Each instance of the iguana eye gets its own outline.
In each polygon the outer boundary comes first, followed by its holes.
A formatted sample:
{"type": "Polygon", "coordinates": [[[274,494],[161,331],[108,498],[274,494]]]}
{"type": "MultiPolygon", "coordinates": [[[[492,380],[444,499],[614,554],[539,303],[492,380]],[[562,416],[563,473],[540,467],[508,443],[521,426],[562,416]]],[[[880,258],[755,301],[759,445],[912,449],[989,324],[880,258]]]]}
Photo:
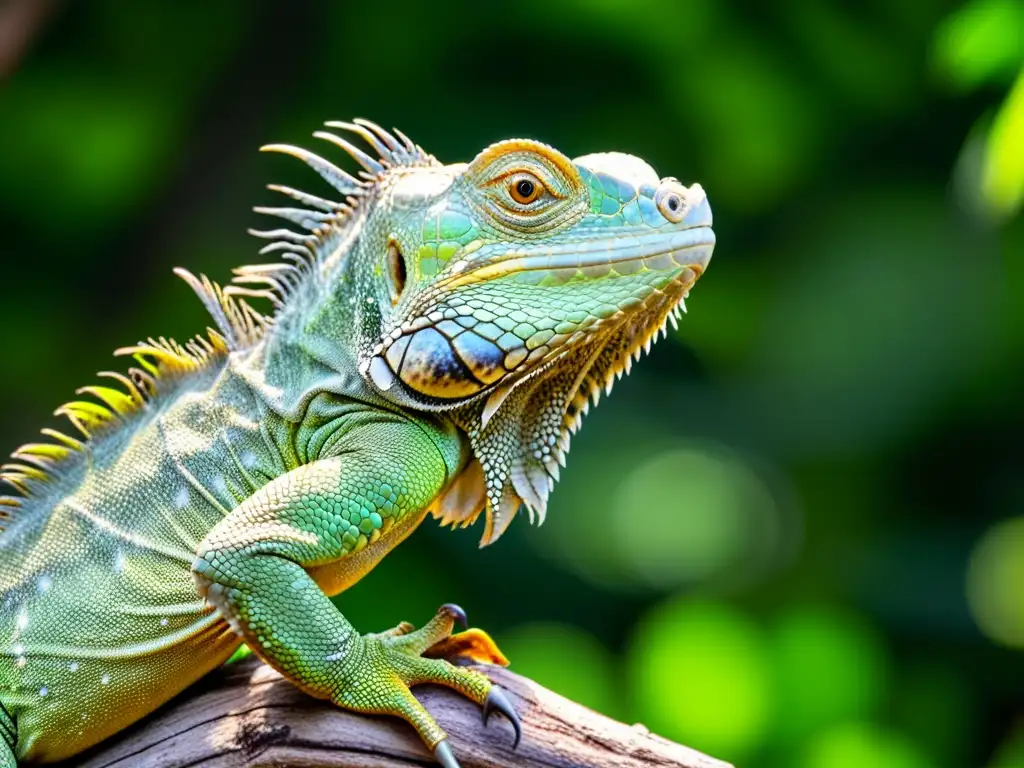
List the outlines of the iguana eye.
{"type": "Polygon", "coordinates": [[[539,198],[544,188],[542,184],[530,175],[524,174],[515,175],[510,181],[509,186],[509,192],[514,201],[521,205],[529,205],[539,198]]]}

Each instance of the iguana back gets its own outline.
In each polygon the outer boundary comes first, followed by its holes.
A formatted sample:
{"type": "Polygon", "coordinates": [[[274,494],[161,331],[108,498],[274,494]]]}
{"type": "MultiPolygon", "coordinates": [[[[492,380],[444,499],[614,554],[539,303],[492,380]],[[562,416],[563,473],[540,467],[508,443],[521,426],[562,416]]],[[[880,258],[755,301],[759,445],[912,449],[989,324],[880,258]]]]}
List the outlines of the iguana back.
{"type": "Polygon", "coordinates": [[[241,640],[197,593],[190,571],[197,546],[217,521],[266,481],[272,465],[259,437],[265,411],[243,384],[227,373],[223,354],[174,380],[161,382],[168,391],[102,433],[51,471],[45,489],[22,501],[6,531],[0,534],[0,650],[0,682],[13,678],[12,691],[0,694],[6,711],[17,721],[21,755],[49,759],[71,755],[138,718],[226,659],[241,640]]]}

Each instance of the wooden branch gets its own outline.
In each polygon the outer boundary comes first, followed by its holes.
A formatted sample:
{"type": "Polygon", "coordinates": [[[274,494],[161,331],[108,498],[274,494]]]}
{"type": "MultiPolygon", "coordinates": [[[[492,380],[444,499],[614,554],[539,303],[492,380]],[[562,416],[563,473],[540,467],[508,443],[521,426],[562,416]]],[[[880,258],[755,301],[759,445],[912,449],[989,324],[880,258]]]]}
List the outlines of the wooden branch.
{"type": "Polygon", "coordinates": [[[9,0],[0,3],[0,82],[15,70],[36,37],[49,19],[56,4],[55,0],[9,0]]]}
{"type": "MultiPolygon", "coordinates": [[[[344,711],[302,693],[268,667],[251,658],[215,672],[150,717],[75,761],[80,768],[219,768],[289,766],[300,768],[403,768],[433,765],[433,759],[408,725],[394,718],[362,716],[344,711]]],[[[511,749],[513,733],[510,724],[496,713],[487,728],[482,727],[479,707],[447,689],[426,686],[416,688],[417,696],[450,734],[452,747],[463,768],[562,768],[588,766],[595,768],[731,768],[726,764],[650,733],[644,726],[621,724],[551,692],[528,679],[498,667],[486,667],[486,673],[505,688],[523,720],[523,739],[517,751],[511,749]]]]}

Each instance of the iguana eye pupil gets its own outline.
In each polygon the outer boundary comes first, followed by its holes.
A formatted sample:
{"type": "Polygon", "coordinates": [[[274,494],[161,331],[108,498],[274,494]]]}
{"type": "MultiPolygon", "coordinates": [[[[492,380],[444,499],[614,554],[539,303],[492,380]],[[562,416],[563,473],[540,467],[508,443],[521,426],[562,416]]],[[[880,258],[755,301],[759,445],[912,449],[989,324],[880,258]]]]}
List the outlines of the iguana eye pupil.
{"type": "Polygon", "coordinates": [[[678,210],[680,206],[680,202],[678,198],[673,196],[668,199],[667,204],[670,210],[674,211],[678,210]]]}
{"type": "Polygon", "coordinates": [[[395,240],[391,240],[388,245],[387,258],[387,265],[390,293],[392,305],[397,304],[406,285],[407,275],[405,261],[398,244],[395,240]]]}
{"type": "Polygon", "coordinates": [[[540,195],[541,189],[539,184],[528,178],[520,178],[512,183],[510,191],[513,198],[516,202],[522,205],[526,205],[535,201],[540,195]]]}

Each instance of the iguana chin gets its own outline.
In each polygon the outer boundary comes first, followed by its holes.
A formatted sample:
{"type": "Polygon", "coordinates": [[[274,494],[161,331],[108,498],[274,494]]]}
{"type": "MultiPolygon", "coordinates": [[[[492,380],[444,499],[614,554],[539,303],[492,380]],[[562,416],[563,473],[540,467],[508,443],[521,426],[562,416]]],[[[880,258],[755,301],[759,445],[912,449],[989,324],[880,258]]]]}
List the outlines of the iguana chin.
{"type": "Polygon", "coordinates": [[[60,407],[81,437],[44,429],[51,441],[21,446],[1,472],[11,492],[0,503],[0,768],[72,756],[132,723],[229,658],[242,642],[302,689],[347,709],[404,717],[444,766],[457,765],[444,732],[408,689],[427,682],[449,686],[520,727],[508,700],[482,674],[439,657],[455,655],[501,662],[501,653],[479,629],[450,635],[462,610],[447,604],[419,630],[404,622],[386,633],[359,635],[329,599],[362,577],[430,513],[444,524],[466,527],[485,511],[482,545],[496,541],[523,504],[532,520],[543,521],[550,490],[584,412],[676,316],[712,253],[711,213],[702,188],[659,177],[645,161],[617,152],[570,159],[536,140],[507,140],[488,147],[469,163],[443,165],[401,134],[358,120],[327,125],[361,137],[372,155],[334,133],[315,133],[348,153],[362,168],[356,177],[304,149],[276,144],[263,149],[295,156],[320,173],[340,201],[274,185],[295,207],[257,208],[294,226],[252,233],[271,242],[260,253],[283,256],[278,262],[238,268],[228,288],[179,270],[212,314],[216,329],[183,345],[160,337],[120,351],[138,360],[128,374],[103,373],[115,385],[80,389],[89,397],[60,407]],[[266,316],[246,302],[250,296],[269,300],[276,309],[266,316]]]}

